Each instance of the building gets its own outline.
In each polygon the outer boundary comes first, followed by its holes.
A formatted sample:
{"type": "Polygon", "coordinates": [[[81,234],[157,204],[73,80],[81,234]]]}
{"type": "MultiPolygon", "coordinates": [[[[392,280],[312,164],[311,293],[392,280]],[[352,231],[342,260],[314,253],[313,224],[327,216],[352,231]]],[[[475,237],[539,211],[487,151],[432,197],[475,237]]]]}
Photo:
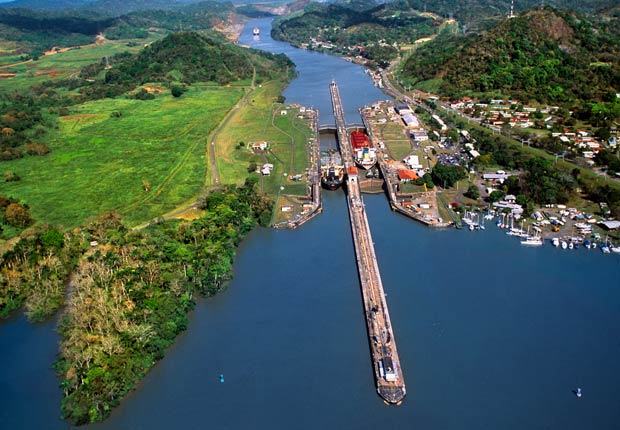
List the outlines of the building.
{"type": "Polygon", "coordinates": [[[608,230],[615,230],[620,228],[620,221],[614,220],[610,221],[604,221],[599,223],[601,226],[608,230]]]}
{"type": "Polygon", "coordinates": [[[263,150],[267,149],[267,145],[268,146],[266,141],[263,141],[259,142],[255,142],[251,143],[251,146],[252,150],[256,151],[259,150],[263,150]]]}
{"type": "Polygon", "coordinates": [[[400,181],[405,183],[408,182],[417,180],[419,177],[414,171],[406,169],[401,169],[397,171],[397,175],[398,175],[400,181]]]}
{"type": "Polygon", "coordinates": [[[261,169],[261,174],[265,175],[266,176],[270,175],[273,168],[274,167],[273,164],[267,163],[263,165],[261,169]]]}
{"type": "Polygon", "coordinates": [[[351,166],[347,168],[347,174],[349,183],[350,182],[357,182],[358,180],[358,171],[357,167],[353,166],[351,166]]]}

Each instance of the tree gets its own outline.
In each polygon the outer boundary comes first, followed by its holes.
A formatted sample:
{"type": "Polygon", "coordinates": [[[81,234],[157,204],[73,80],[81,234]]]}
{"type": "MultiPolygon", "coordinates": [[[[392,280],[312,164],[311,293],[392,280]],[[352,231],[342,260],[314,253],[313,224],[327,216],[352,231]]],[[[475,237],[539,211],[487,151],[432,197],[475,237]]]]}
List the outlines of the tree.
{"type": "Polygon", "coordinates": [[[6,209],[4,216],[5,220],[8,224],[13,226],[22,228],[28,226],[32,222],[32,218],[27,207],[16,202],[9,204],[6,209]]]}
{"type": "Polygon", "coordinates": [[[478,200],[480,197],[479,189],[478,188],[475,184],[471,184],[468,188],[468,190],[463,194],[467,197],[474,200],[478,200]]]}
{"type": "Polygon", "coordinates": [[[491,202],[496,202],[500,200],[505,194],[503,191],[495,190],[489,195],[489,198],[491,202]]]}
{"type": "Polygon", "coordinates": [[[460,166],[448,166],[438,163],[433,169],[431,173],[434,182],[447,188],[452,187],[457,181],[465,178],[466,176],[465,170],[460,166]]]}
{"type": "Polygon", "coordinates": [[[173,97],[177,98],[181,96],[186,90],[187,89],[183,86],[179,85],[173,85],[171,88],[171,93],[173,97]]]}

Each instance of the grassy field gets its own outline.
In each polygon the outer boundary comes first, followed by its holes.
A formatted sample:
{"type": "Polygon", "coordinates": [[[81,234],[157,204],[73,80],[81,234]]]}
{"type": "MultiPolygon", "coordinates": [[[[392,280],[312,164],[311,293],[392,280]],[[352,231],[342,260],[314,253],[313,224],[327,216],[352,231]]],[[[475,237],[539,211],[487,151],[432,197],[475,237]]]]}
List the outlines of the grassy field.
{"type": "Polygon", "coordinates": [[[389,122],[376,126],[382,139],[392,157],[397,160],[401,160],[408,155],[412,148],[411,143],[401,122],[387,121],[389,122]]]}
{"type": "MultiPolygon", "coordinates": [[[[10,67],[0,68],[0,73],[17,73],[16,77],[0,79],[0,91],[24,88],[53,79],[61,79],[70,77],[78,71],[80,67],[100,61],[105,57],[109,57],[122,52],[138,52],[146,44],[158,39],[162,35],[155,35],[148,39],[110,41],[100,44],[87,45],[50,55],[41,56],[38,60],[10,67]],[[128,46],[128,42],[134,42],[134,46],[128,46]]],[[[13,55],[0,58],[0,66],[20,62],[19,56],[13,55]]],[[[3,49],[0,45],[0,53],[3,49]]],[[[5,49],[9,49],[8,45],[5,49]]]]}
{"type": "Polygon", "coordinates": [[[148,102],[121,98],[100,100],[72,108],[71,115],[61,118],[60,128],[50,134],[48,143],[53,151],[45,157],[28,157],[3,163],[4,170],[13,170],[22,177],[20,182],[0,183],[0,194],[13,196],[29,204],[35,220],[71,227],[80,224],[87,218],[107,210],[119,210],[130,225],[156,217],[197,195],[202,189],[206,175],[205,149],[207,136],[243,94],[243,89],[194,85],[180,98],[174,99],[167,90],[148,102]],[[121,116],[115,119],[111,112],[119,112],[121,116]]]}
{"type": "Polygon", "coordinates": [[[216,143],[216,151],[220,183],[242,183],[248,175],[248,168],[251,162],[260,166],[266,162],[275,165],[272,174],[262,179],[263,190],[273,196],[279,193],[281,185],[285,187],[296,184],[288,179],[288,175],[303,173],[307,165],[306,152],[306,143],[310,132],[303,120],[298,118],[299,110],[273,102],[284,88],[282,83],[271,81],[257,88],[246,104],[238,110],[218,137],[216,143]],[[270,149],[262,154],[256,154],[247,148],[250,142],[267,141],[270,149]]]}

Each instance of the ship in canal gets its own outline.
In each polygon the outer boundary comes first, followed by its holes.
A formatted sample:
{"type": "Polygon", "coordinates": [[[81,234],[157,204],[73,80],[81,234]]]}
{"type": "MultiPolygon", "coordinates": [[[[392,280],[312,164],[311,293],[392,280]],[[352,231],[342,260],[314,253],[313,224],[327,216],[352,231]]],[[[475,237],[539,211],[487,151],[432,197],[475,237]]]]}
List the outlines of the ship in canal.
{"type": "Polygon", "coordinates": [[[376,164],[377,160],[376,150],[371,145],[369,137],[365,132],[358,130],[353,130],[350,135],[350,142],[353,150],[354,160],[361,168],[368,170],[372,168],[376,164]]]}
{"type": "Polygon", "coordinates": [[[344,177],[344,165],[342,161],[340,153],[334,149],[321,152],[321,183],[323,187],[329,190],[335,190],[343,183],[344,177]]]}

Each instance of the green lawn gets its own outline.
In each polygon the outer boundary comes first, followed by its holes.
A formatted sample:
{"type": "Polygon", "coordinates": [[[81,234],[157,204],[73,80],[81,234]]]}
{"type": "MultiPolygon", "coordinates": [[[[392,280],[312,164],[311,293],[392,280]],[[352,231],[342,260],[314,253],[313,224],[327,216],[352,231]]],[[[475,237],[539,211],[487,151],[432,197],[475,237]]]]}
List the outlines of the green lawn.
{"type": "Polygon", "coordinates": [[[250,142],[267,141],[271,149],[263,154],[267,162],[273,164],[274,168],[271,175],[263,178],[264,191],[275,196],[282,186],[293,184],[284,174],[303,173],[307,167],[306,144],[310,131],[303,121],[297,117],[299,111],[273,102],[283,89],[283,83],[271,81],[257,88],[247,101],[234,115],[216,140],[216,148],[218,168],[221,183],[242,183],[248,175],[248,166],[252,161],[262,166],[264,158],[251,152],[247,147],[250,142]],[[240,141],[246,144],[241,148],[236,147],[240,141]],[[283,110],[287,111],[286,115],[280,115],[283,110]]]}
{"type": "Polygon", "coordinates": [[[121,98],[100,100],[74,107],[69,116],[62,117],[59,129],[50,133],[48,143],[53,151],[45,157],[28,157],[3,163],[2,169],[16,172],[23,179],[18,182],[0,183],[0,194],[12,196],[29,204],[33,216],[37,221],[63,225],[67,227],[79,225],[87,218],[107,210],[118,210],[130,224],[136,224],[156,217],[197,195],[204,185],[207,165],[205,157],[206,140],[208,135],[244,93],[240,88],[222,88],[194,85],[180,98],[174,99],[167,90],[148,102],[121,98]],[[120,112],[120,118],[111,117],[112,112],[120,112]],[[149,185],[149,191],[145,191],[145,182],[149,185]]]}
{"type": "Polygon", "coordinates": [[[407,156],[411,150],[412,146],[410,141],[406,134],[406,131],[401,122],[394,122],[389,120],[387,123],[376,126],[379,132],[379,135],[394,159],[400,160],[407,156]]]}

